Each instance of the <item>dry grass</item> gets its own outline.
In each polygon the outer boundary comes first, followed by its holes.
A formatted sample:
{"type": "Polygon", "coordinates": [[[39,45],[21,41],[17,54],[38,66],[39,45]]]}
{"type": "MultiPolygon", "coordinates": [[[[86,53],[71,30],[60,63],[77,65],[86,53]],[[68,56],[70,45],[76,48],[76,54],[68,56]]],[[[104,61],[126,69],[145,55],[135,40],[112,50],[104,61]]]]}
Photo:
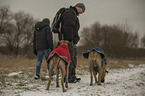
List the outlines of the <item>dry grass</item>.
{"type": "MultiPolygon", "coordinates": [[[[34,76],[36,68],[36,64],[37,60],[35,57],[35,59],[31,59],[21,58],[17,59],[11,58],[12,59],[0,57],[0,90],[2,90],[4,91],[0,91],[0,96],[7,96],[2,94],[4,94],[8,92],[4,90],[10,90],[9,91],[13,92],[13,94],[18,94],[22,92],[27,91],[39,90],[40,85],[45,86],[49,82],[42,80],[34,80],[34,76]],[[9,73],[13,73],[12,72],[20,73],[18,75],[8,76],[9,73]],[[21,90],[23,91],[14,91],[17,89],[21,90]],[[32,84],[34,86],[29,86],[30,83],[30,85],[32,84]],[[18,72],[22,71],[21,72],[21,73],[18,72]],[[29,87],[24,87],[27,86],[29,87]]],[[[145,62],[142,60],[118,60],[106,59],[108,60],[107,69],[109,69],[108,72],[110,69],[123,68],[127,68],[129,67],[128,64],[134,65],[134,67],[139,65],[141,64],[145,64],[145,62]]],[[[76,70],[78,75],[85,75],[89,74],[88,61],[88,59],[84,59],[83,57],[78,57],[78,59],[77,70],[76,70]]],[[[48,74],[46,62],[44,59],[41,68],[41,76],[48,76],[48,74]]],[[[14,96],[18,96],[20,95],[16,95],[14,96]]]]}
{"type": "MultiPolygon", "coordinates": [[[[0,74],[7,74],[11,72],[16,72],[20,71],[27,72],[33,72],[35,74],[36,65],[37,59],[28,59],[24,58],[16,59],[0,58],[0,74]]],[[[141,64],[145,64],[145,61],[143,60],[123,60],[117,59],[119,60],[115,59],[117,60],[112,59],[108,59],[107,63],[108,61],[108,63],[106,67],[109,69],[123,68],[127,68],[129,67],[128,64],[133,64],[131,65],[137,66],[141,64]]],[[[83,57],[78,57],[78,61],[77,68],[78,70],[82,69],[80,70],[88,71],[88,59],[84,59],[83,57]]],[[[47,61],[43,60],[41,70],[42,72],[46,72],[47,74],[47,67],[46,62],[47,61]]]]}
{"type": "MultiPolygon", "coordinates": [[[[141,64],[145,64],[145,60],[138,60],[140,59],[134,60],[129,60],[117,59],[113,59],[107,58],[107,64],[106,68],[112,69],[125,68],[129,68],[128,64],[129,65],[130,64],[134,66],[137,66],[141,64]]],[[[79,57],[78,59],[78,63],[77,67],[79,68],[80,66],[81,69],[88,70],[88,66],[89,62],[88,59],[84,59],[83,57],[79,57]]]]}
{"type": "Polygon", "coordinates": [[[141,64],[145,64],[145,60],[140,60],[138,59],[134,60],[130,60],[116,59],[108,59],[108,61],[107,68],[112,69],[124,68],[122,69],[127,68],[131,67],[128,65],[133,65],[135,68],[135,66],[139,66],[141,64]]]}
{"type": "MultiPolygon", "coordinates": [[[[17,59],[11,58],[12,59],[0,57],[0,96],[11,96],[6,94],[10,94],[9,93],[15,96],[20,96],[19,94],[23,92],[29,91],[33,92],[31,91],[35,92],[43,90],[43,86],[44,87],[47,85],[48,81],[48,79],[34,80],[34,76],[36,68],[36,64],[37,60],[35,57],[35,59],[31,59],[21,58],[17,59]],[[12,72],[20,73],[16,75],[8,75],[9,73],[13,73],[12,72]],[[21,73],[19,72],[20,70],[21,72],[21,73]]],[[[106,59],[108,60],[107,69],[109,69],[108,71],[114,68],[127,68],[128,66],[128,64],[134,65],[134,67],[139,65],[141,64],[145,64],[145,61],[143,60],[120,60],[106,59]]],[[[88,59],[84,59],[83,57],[78,57],[77,73],[77,75],[85,75],[89,74],[88,65],[88,59]]],[[[48,76],[47,68],[45,59],[43,62],[41,68],[41,76],[48,76]]],[[[141,83],[137,83],[136,86],[142,86],[141,83]]],[[[143,72],[142,75],[144,75],[143,72]]],[[[53,86],[55,86],[54,84],[53,86]]]]}
{"type": "MultiPolygon", "coordinates": [[[[12,72],[16,72],[20,71],[27,72],[34,72],[35,73],[36,66],[37,60],[38,59],[28,59],[24,58],[16,59],[12,58],[14,59],[2,58],[0,58],[0,74],[6,74],[12,72]]],[[[43,60],[41,68],[42,72],[44,70],[47,70],[46,60],[43,60]]]]}

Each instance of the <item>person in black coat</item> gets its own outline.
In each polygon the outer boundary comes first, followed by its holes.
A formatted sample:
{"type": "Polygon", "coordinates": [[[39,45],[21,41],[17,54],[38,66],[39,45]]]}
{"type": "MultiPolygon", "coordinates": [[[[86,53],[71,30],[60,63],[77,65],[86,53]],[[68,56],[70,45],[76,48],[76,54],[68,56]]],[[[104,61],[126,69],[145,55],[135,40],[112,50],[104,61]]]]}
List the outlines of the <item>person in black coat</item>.
{"type": "MultiPolygon", "coordinates": [[[[50,26],[50,22],[48,18],[46,18],[41,21],[36,23],[35,26],[33,41],[33,50],[35,55],[36,53],[38,60],[37,58],[36,71],[36,76],[35,74],[34,79],[39,79],[40,77],[40,71],[43,58],[43,55],[45,55],[46,62],[47,60],[47,59],[50,53],[53,49],[53,38],[51,30],[49,24],[50,26]]],[[[49,71],[49,66],[47,63],[47,65],[49,71]]]]}
{"type": "Polygon", "coordinates": [[[69,80],[70,84],[72,81],[72,83],[77,81],[81,79],[80,78],[76,78],[76,73],[75,71],[77,63],[77,52],[76,45],[80,39],[79,35],[78,34],[78,30],[79,32],[80,25],[78,17],[80,14],[84,13],[85,9],[85,5],[83,3],[79,3],[74,6],[69,6],[71,7],[67,9],[62,13],[61,18],[61,27],[60,31],[61,31],[59,35],[59,40],[68,40],[71,44],[70,48],[69,49],[70,54],[71,56],[71,60],[69,72],[69,80]]]}

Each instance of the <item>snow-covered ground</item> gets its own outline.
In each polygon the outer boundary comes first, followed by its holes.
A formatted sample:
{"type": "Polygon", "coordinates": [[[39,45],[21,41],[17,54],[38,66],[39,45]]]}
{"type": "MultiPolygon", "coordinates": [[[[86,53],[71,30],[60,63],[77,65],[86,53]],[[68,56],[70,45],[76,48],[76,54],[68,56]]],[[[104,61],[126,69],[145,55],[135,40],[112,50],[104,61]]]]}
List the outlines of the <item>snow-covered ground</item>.
{"type": "MultiPolygon", "coordinates": [[[[83,75],[78,75],[76,76],[81,77],[81,81],[76,83],[69,83],[69,87],[67,90],[67,92],[62,92],[62,90],[61,86],[58,88],[55,87],[56,83],[54,78],[51,83],[50,90],[45,90],[48,82],[48,80],[44,81],[40,80],[33,80],[33,78],[32,78],[28,80],[22,80],[18,81],[15,83],[8,82],[8,80],[6,80],[6,87],[2,86],[0,86],[1,87],[0,96],[145,96],[145,64],[142,64],[136,67],[132,65],[128,65],[131,67],[127,69],[115,69],[109,70],[109,72],[106,77],[106,82],[99,86],[98,85],[94,83],[94,85],[93,86],[89,86],[90,80],[90,76],[89,72],[87,72],[83,75]]],[[[20,76],[18,75],[23,76],[25,74],[20,74],[23,72],[19,72],[19,74],[15,74],[19,76],[14,78],[18,78],[20,76]]],[[[9,73],[9,77],[14,74],[14,73],[10,75],[9,73]]],[[[25,76],[25,78],[29,77],[30,76],[25,76]]],[[[79,71],[80,73],[82,72],[80,71],[79,71]]]]}

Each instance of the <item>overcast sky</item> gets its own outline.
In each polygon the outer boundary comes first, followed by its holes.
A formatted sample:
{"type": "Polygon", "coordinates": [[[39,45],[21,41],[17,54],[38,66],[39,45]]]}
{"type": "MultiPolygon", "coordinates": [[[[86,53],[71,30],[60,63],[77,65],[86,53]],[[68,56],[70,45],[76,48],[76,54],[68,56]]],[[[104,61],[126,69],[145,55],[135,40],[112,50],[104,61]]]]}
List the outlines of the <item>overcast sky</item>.
{"type": "Polygon", "coordinates": [[[79,16],[81,27],[80,32],[83,28],[88,27],[89,27],[97,21],[101,23],[101,25],[108,24],[106,25],[122,24],[126,24],[126,21],[130,27],[135,31],[138,31],[140,37],[141,36],[144,34],[145,34],[145,0],[0,0],[0,5],[8,5],[10,6],[10,10],[14,12],[17,12],[21,10],[32,15],[33,17],[38,19],[41,20],[44,18],[48,17],[52,23],[52,21],[54,16],[58,9],[62,7],[69,7],[71,4],[72,6],[80,2],[85,4],[86,8],[86,9],[85,13],[79,16]]]}

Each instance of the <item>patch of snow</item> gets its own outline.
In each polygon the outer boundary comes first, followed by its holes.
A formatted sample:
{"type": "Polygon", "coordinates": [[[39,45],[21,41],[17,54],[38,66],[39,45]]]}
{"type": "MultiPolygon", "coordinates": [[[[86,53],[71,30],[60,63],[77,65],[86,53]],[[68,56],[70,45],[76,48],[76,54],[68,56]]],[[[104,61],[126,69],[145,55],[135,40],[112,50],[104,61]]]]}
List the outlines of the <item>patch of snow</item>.
{"type": "Polygon", "coordinates": [[[129,67],[134,67],[134,65],[132,64],[128,64],[129,67]]]}
{"type": "Polygon", "coordinates": [[[24,73],[21,71],[19,72],[17,72],[9,73],[8,76],[14,76],[24,73]]]}
{"type": "Polygon", "coordinates": [[[41,82],[35,83],[34,84],[30,83],[23,87],[28,88],[32,88],[33,86],[33,89],[28,90],[16,89],[12,89],[14,90],[9,89],[1,90],[5,92],[6,92],[5,96],[144,96],[145,92],[145,81],[144,77],[145,73],[145,64],[144,64],[137,67],[132,67],[128,69],[117,69],[109,70],[109,72],[106,76],[106,81],[100,86],[94,83],[93,82],[93,86],[90,86],[90,74],[82,75],[76,75],[81,78],[81,81],[76,83],[69,83],[69,88],[67,88],[67,92],[62,92],[61,81],[59,80],[60,87],[58,88],[54,87],[56,86],[56,81],[57,80],[53,79],[50,86],[50,90],[45,90],[47,86],[48,80],[46,81],[41,81],[40,79],[41,82]],[[43,84],[41,83],[42,82],[43,82],[43,84]],[[16,95],[15,93],[16,91],[16,95]]]}
{"type": "Polygon", "coordinates": [[[21,93],[20,95],[23,96],[34,96],[32,95],[39,96],[43,96],[47,95],[52,96],[98,96],[96,95],[105,96],[139,96],[143,96],[143,94],[145,94],[144,88],[145,82],[138,78],[140,78],[144,79],[139,75],[143,72],[145,72],[145,68],[134,68],[132,69],[126,69],[114,70],[118,72],[113,72],[110,69],[110,73],[106,76],[106,81],[102,86],[98,86],[95,82],[93,86],[89,86],[90,80],[90,75],[80,75],[79,78],[80,76],[82,80],[80,82],[72,84],[73,83],[69,83],[69,89],[68,87],[67,92],[63,93],[62,90],[61,85],[60,88],[55,88],[55,83],[53,80],[53,85],[50,86],[50,90],[49,91],[45,90],[45,89],[47,85],[42,88],[42,90],[37,92],[29,92],[31,91],[21,93]]]}
{"type": "Polygon", "coordinates": [[[145,67],[145,64],[140,64],[139,67],[145,67]]]}
{"type": "Polygon", "coordinates": [[[14,76],[20,74],[16,72],[12,72],[14,73],[9,73],[8,76],[14,76]]]}

